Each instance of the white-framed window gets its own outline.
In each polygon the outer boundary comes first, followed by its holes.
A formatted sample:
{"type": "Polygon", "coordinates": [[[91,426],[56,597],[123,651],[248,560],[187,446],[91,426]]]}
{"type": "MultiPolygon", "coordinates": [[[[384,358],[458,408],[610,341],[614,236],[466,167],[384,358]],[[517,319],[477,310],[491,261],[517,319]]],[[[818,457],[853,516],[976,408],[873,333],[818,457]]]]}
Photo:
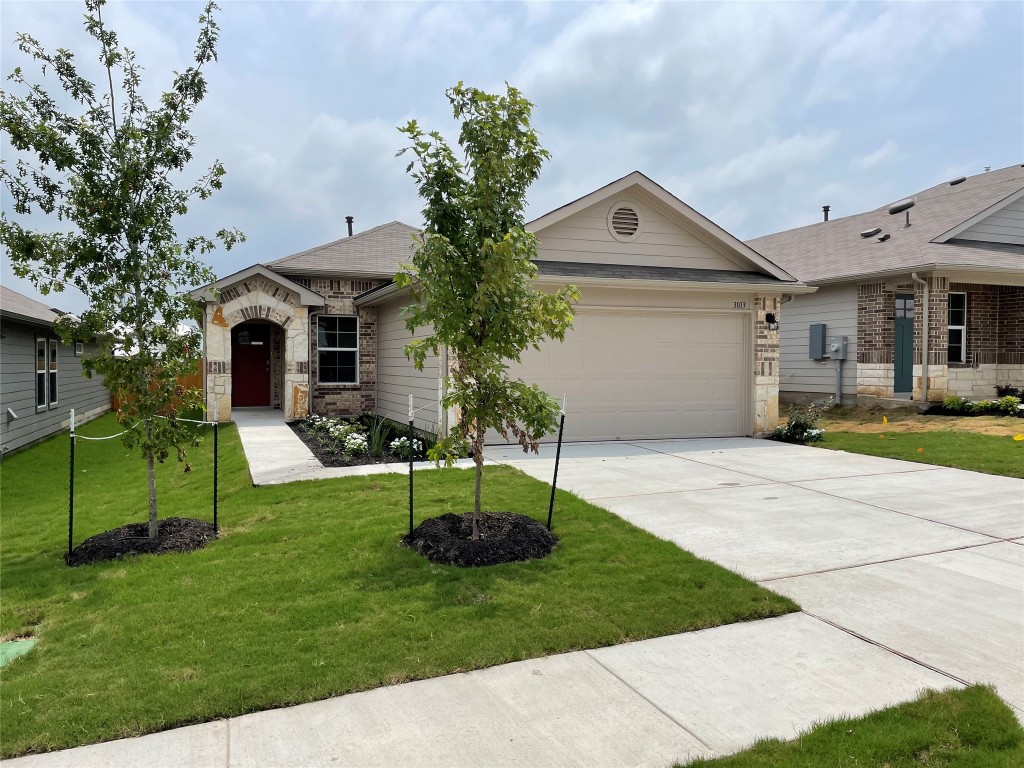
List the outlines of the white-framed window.
{"type": "Polygon", "coordinates": [[[85,350],[85,346],[84,342],[75,342],[74,353],[75,357],[79,357],[83,356],[85,350]]]}
{"type": "Polygon", "coordinates": [[[966,316],[967,294],[963,292],[949,292],[948,297],[948,363],[966,363],[966,316]]]}
{"type": "Polygon", "coordinates": [[[358,333],[358,318],[354,316],[317,316],[317,381],[321,384],[359,384],[358,333]]]}
{"type": "Polygon", "coordinates": [[[58,341],[54,339],[48,339],[49,364],[48,366],[49,404],[51,408],[58,404],[58,341]]]}
{"type": "Polygon", "coordinates": [[[36,407],[38,411],[46,408],[48,402],[47,393],[47,381],[48,377],[47,370],[47,342],[45,338],[36,338],[36,355],[35,359],[36,381],[36,407]]]}

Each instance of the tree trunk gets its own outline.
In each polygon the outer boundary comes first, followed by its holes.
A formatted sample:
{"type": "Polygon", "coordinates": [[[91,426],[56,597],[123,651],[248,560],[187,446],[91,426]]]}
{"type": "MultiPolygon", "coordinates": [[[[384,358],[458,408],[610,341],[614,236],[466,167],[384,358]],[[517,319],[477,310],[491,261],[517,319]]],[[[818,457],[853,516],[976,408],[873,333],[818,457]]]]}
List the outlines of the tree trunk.
{"type": "Polygon", "coordinates": [[[472,517],[472,539],[476,540],[480,538],[479,524],[479,518],[481,511],[481,493],[483,462],[483,439],[476,439],[474,446],[475,478],[475,494],[474,509],[472,517]]]}
{"type": "MultiPolygon", "coordinates": [[[[155,542],[158,537],[158,515],[155,470],[155,457],[153,449],[149,448],[146,453],[148,488],[148,534],[151,542],[155,542]]],[[[152,442],[152,425],[147,421],[146,429],[147,441],[152,442]]]]}

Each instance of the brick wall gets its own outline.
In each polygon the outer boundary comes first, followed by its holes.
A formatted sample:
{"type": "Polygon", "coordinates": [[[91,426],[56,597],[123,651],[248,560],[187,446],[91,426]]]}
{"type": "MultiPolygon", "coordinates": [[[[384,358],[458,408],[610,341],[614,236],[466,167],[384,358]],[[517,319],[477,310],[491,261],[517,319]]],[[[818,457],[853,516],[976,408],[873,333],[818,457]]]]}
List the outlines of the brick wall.
{"type": "Polygon", "coordinates": [[[1006,365],[1024,365],[1024,287],[1018,286],[1001,286],[999,290],[998,305],[998,340],[999,344],[998,363],[1006,365]]]}
{"type": "Polygon", "coordinates": [[[963,292],[967,294],[967,316],[966,363],[951,362],[949,367],[956,368],[970,367],[997,363],[999,348],[999,308],[1000,286],[954,283],[948,288],[952,292],[963,292]]]}
{"type": "Polygon", "coordinates": [[[857,343],[857,362],[867,364],[893,364],[894,326],[893,318],[894,312],[895,292],[887,288],[885,283],[858,284],[857,343]]]}
{"type": "Polygon", "coordinates": [[[318,384],[317,364],[318,360],[315,315],[310,318],[310,361],[312,372],[311,412],[322,415],[343,416],[354,416],[374,412],[376,405],[377,325],[377,309],[372,307],[355,308],[353,302],[355,296],[380,285],[382,281],[355,280],[332,278],[291,278],[324,297],[326,301],[325,306],[316,314],[331,315],[357,315],[359,325],[359,384],[318,384]]]}

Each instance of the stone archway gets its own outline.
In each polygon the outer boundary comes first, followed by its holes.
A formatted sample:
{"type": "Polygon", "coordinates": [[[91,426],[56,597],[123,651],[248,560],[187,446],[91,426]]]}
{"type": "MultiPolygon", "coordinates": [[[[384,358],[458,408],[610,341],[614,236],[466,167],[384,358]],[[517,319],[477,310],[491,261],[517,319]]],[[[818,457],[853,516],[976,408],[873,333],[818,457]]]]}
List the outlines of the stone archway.
{"type": "Polygon", "coordinates": [[[256,320],[268,321],[282,329],[283,341],[280,405],[285,420],[305,417],[309,411],[309,345],[308,308],[300,304],[300,294],[258,273],[243,278],[221,289],[218,301],[209,301],[206,306],[204,329],[206,342],[206,395],[208,410],[217,413],[219,420],[230,420],[232,395],[232,329],[244,322],[256,320]]]}

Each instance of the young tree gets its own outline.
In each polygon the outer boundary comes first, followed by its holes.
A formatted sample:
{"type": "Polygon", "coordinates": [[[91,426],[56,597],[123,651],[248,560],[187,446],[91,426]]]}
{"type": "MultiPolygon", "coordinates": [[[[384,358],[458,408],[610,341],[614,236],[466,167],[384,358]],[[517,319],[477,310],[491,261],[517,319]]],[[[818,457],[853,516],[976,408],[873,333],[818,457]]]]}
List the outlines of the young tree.
{"type": "Polygon", "coordinates": [[[0,215],[0,241],[7,248],[16,275],[30,279],[43,294],[72,285],[82,291],[90,305],[80,318],[57,323],[64,342],[97,337],[98,350],[82,362],[87,374],[98,373],[123,402],[116,418],[126,428],[125,445],[140,449],[147,466],[149,493],[149,538],[154,541],[158,535],[155,466],[175,450],[182,461],[190,436],[178,419],[180,412],[202,404],[202,392],[178,385],[179,376],[194,371],[202,350],[199,330],[181,330],[182,324],[201,317],[199,305],[182,289],[212,282],[216,276],[198,257],[215,249],[217,239],[228,249],[244,238],[237,230],[220,230],[214,238],[199,236],[179,239],[174,221],[185,214],[192,198],[205,199],[222,186],[223,166],[217,161],[191,186],[179,186],[175,178],[190,162],[195,141],[187,126],[207,89],[202,67],[216,59],[218,28],[213,16],[217,6],[210,1],[200,17],[194,65],[174,75],[170,88],[152,108],[142,100],[140,70],[132,50],[119,48],[116,34],[102,23],[103,0],[86,0],[85,28],[96,43],[107,81],[98,87],[79,74],[73,54],[64,48],[49,53],[30,34],[17,35],[18,48],[38,62],[43,75],[53,73],[64,92],[61,102],[74,101],[78,114],[68,114],[39,84],[29,84],[19,66],[9,77],[24,95],[0,91],[0,126],[21,156],[14,164],[0,163],[0,175],[11,197],[15,216],[0,215]],[[23,226],[17,219],[40,211],[69,229],[49,232],[23,226]]]}
{"type": "Polygon", "coordinates": [[[538,441],[557,425],[558,404],[538,387],[510,377],[507,367],[529,347],[537,347],[546,338],[562,340],[573,321],[572,303],[580,298],[576,286],[566,286],[551,294],[533,289],[537,239],[523,228],[526,193],[549,153],[540,146],[536,131],[530,127],[532,104],[510,85],[505,95],[492,95],[460,83],[446,92],[456,120],[462,120],[459,142],[466,160],[460,161],[439,132],[424,133],[414,120],[400,130],[412,143],[398,154],[411,150],[416,159],[406,167],[425,201],[426,230],[412,263],[396,276],[397,285],[410,287],[414,304],[406,309],[409,330],[430,326],[430,335],[409,344],[404,351],[421,371],[428,351],[437,355],[441,346],[447,347],[452,360],[443,407],[458,409],[458,425],[439,441],[430,458],[452,462],[458,446],[470,442],[476,469],[473,538],[478,539],[483,456],[486,432],[493,428],[507,440],[511,434],[524,450],[538,451],[538,441]]]}

